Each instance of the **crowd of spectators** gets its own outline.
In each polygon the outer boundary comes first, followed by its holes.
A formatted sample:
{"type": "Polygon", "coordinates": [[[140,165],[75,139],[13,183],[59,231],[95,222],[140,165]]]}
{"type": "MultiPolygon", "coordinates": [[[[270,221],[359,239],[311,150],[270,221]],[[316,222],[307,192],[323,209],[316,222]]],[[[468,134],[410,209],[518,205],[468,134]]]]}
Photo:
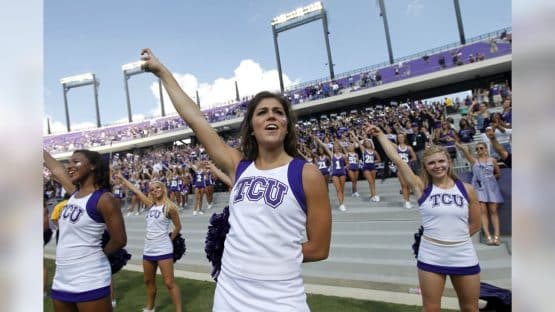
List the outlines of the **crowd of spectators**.
{"type": "MultiPolygon", "coordinates": [[[[325,81],[314,82],[300,87],[293,87],[284,93],[293,104],[297,104],[329,97],[347,92],[351,92],[378,86],[382,84],[439,70],[451,66],[457,66],[472,63],[481,59],[494,57],[510,53],[510,35],[505,31],[500,35],[453,49],[402,61],[376,69],[362,71],[358,73],[351,73],[341,78],[325,81]],[[444,57],[451,58],[451,62],[446,61],[444,57]]],[[[151,135],[188,128],[181,118],[175,115],[121,125],[81,131],[64,134],[46,136],[43,140],[44,148],[51,153],[55,154],[79,149],[110,145],[114,143],[133,140],[147,137],[151,135]]],[[[233,103],[204,111],[206,118],[211,122],[217,122],[237,118],[243,116],[250,95],[233,103]]],[[[498,88],[492,88],[484,92],[493,94],[492,101],[498,106],[502,90],[498,88]]],[[[461,102],[447,104],[447,113],[457,112],[461,102]]],[[[477,102],[482,103],[490,96],[480,94],[477,102]]]]}
{"type": "MultiPolygon", "coordinates": [[[[491,156],[499,158],[498,154],[491,145],[488,136],[492,130],[497,140],[507,151],[511,151],[511,95],[509,86],[505,83],[498,83],[484,89],[476,89],[466,98],[429,102],[418,100],[400,104],[394,103],[364,107],[355,110],[329,113],[299,120],[297,124],[298,137],[300,142],[300,151],[308,160],[317,161],[318,144],[312,139],[316,137],[333,151],[333,145],[338,143],[345,147],[350,144],[362,144],[358,142],[352,142],[350,133],[359,138],[367,138],[361,127],[366,123],[371,123],[380,127],[392,142],[397,143],[397,135],[404,134],[417,156],[416,162],[412,164],[415,171],[419,170],[418,165],[425,147],[431,144],[439,144],[447,147],[457,164],[461,164],[462,160],[457,154],[454,141],[469,144],[478,141],[486,142],[491,156]],[[449,102],[458,104],[459,114],[447,114],[449,102]],[[502,91],[500,101],[493,100],[493,96],[498,93],[489,92],[494,87],[502,91]],[[454,119],[459,119],[457,125],[454,119]]],[[[151,179],[159,179],[169,184],[177,176],[186,186],[189,193],[193,164],[209,160],[203,147],[197,144],[189,144],[168,143],[164,145],[111,154],[111,168],[114,175],[119,173],[144,190],[151,179]]],[[[391,165],[378,141],[374,141],[375,148],[383,161],[378,167],[378,176],[383,179],[394,175],[391,165]]],[[[63,196],[61,189],[51,178],[45,169],[45,195],[58,198],[63,196]]],[[[114,194],[120,194],[121,200],[130,200],[130,194],[114,179],[114,194]]],[[[233,133],[223,137],[227,144],[239,148],[240,143],[233,133]]],[[[220,183],[216,183],[216,191],[224,191],[228,188],[220,183]]],[[[186,201],[180,204],[185,206],[186,201]]],[[[362,154],[358,148],[357,153],[362,154]]]]}

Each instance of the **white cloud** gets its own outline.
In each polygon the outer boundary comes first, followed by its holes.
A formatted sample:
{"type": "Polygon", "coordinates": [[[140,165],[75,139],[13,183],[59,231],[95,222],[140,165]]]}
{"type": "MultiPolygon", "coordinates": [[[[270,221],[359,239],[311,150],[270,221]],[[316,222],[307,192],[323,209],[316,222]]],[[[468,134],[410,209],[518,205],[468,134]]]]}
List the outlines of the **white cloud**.
{"type": "MultiPolygon", "coordinates": [[[[241,61],[239,65],[234,71],[233,77],[227,78],[218,78],[211,83],[199,83],[197,78],[193,74],[187,73],[186,74],[174,73],[174,76],[185,92],[196,102],[196,91],[198,91],[202,109],[224,105],[235,102],[236,94],[235,81],[237,81],[239,93],[240,97],[252,96],[262,90],[279,91],[279,79],[277,70],[266,70],[253,60],[247,59],[241,61]]],[[[157,106],[148,113],[157,116],[161,115],[159,90],[158,82],[153,82],[150,87],[152,93],[157,100],[157,106]]],[[[164,98],[164,105],[166,114],[172,114],[175,110],[164,88],[163,94],[164,98]]],[[[292,81],[284,73],[283,78],[285,87],[299,83],[299,80],[292,81]]]]}
{"type": "MultiPolygon", "coordinates": [[[[210,83],[200,83],[194,75],[189,73],[174,73],[175,78],[186,93],[196,102],[196,91],[198,91],[202,109],[224,105],[235,102],[236,95],[235,86],[235,81],[237,81],[240,98],[254,95],[259,92],[264,90],[273,91],[279,91],[279,79],[277,69],[264,70],[258,63],[250,59],[242,60],[234,72],[233,76],[228,78],[218,78],[210,83]]],[[[145,116],[161,116],[159,87],[158,80],[150,85],[150,90],[156,100],[156,106],[151,108],[149,113],[133,115],[133,121],[145,120],[145,116]]],[[[53,120],[50,116],[45,116],[43,120],[43,135],[48,135],[46,118],[50,118],[50,123],[51,133],[57,134],[66,132],[67,130],[65,122],[53,120]]],[[[96,127],[96,123],[94,121],[71,124],[72,131],[86,129],[91,129],[96,127]]],[[[163,92],[164,100],[164,106],[166,115],[174,114],[175,110],[171,102],[167,93],[164,88],[163,92]]],[[[285,74],[283,74],[284,88],[300,83],[299,78],[293,81],[285,74]]],[[[127,117],[123,117],[113,122],[114,124],[127,123],[127,117]]]]}
{"type": "Polygon", "coordinates": [[[422,11],[424,7],[422,0],[411,0],[408,5],[407,7],[406,14],[409,16],[420,16],[422,11]]]}

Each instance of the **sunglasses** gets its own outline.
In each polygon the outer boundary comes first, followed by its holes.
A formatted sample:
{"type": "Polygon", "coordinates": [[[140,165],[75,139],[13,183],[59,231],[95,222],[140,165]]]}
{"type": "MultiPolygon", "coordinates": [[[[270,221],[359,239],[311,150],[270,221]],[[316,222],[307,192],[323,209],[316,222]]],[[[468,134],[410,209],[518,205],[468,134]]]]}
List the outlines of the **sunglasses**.
{"type": "Polygon", "coordinates": [[[486,148],[482,147],[476,147],[476,151],[480,150],[484,150],[486,148]]]}

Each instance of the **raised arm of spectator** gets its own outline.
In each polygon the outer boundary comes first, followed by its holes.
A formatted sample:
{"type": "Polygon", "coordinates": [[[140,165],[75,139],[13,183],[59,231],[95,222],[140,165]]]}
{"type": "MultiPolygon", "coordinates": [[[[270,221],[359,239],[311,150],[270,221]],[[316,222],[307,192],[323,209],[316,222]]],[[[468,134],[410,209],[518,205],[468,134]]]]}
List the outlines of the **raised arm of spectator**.
{"type": "Polygon", "coordinates": [[[476,162],[476,160],[472,155],[468,149],[469,148],[458,141],[456,141],[454,142],[456,146],[463,154],[465,158],[469,161],[471,165],[474,165],[476,162]]]}
{"type": "Polygon", "coordinates": [[[360,144],[361,140],[352,130],[350,132],[349,130],[349,135],[351,143],[353,144],[355,148],[360,148],[360,144]]]}
{"type": "Polygon", "coordinates": [[[399,172],[411,187],[413,190],[416,198],[420,198],[422,194],[424,188],[423,183],[419,177],[414,174],[412,170],[406,162],[402,160],[398,153],[396,145],[389,140],[379,128],[368,123],[365,127],[365,131],[369,134],[377,138],[381,145],[385,153],[391,161],[393,161],[398,168],[399,172]]]}
{"type": "Polygon", "coordinates": [[[58,161],[47,151],[43,149],[43,154],[44,164],[50,171],[55,179],[60,183],[67,193],[72,194],[77,190],[76,186],[72,183],[70,178],[64,165],[58,161]]]}
{"type": "Polygon", "coordinates": [[[211,126],[197,105],[181,88],[171,72],[155,57],[151,50],[147,48],[141,51],[141,58],[144,62],[143,68],[160,78],[176,110],[184,121],[189,125],[202,145],[204,145],[208,154],[218,167],[222,169],[228,176],[234,176],[236,167],[242,157],[240,152],[225,144],[225,143],[211,126]]]}
{"type": "Polygon", "coordinates": [[[491,144],[494,149],[503,161],[507,159],[509,154],[507,150],[499,143],[495,136],[495,128],[494,126],[494,131],[490,132],[486,132],[486,135],[490,141],[491,144]]]}
{"type": "Polygon", "coordinates": [[[469,117],[473,120],[473,119],[476,114],[474,111],[474,107],[476,106],[478,102],[475,100],[473,100],[471,105],[469,107],[467,113],[469,117]]]}
{"type": "Polygon", "coordinates": [[[333,156],[333,154],[329,149],[326,144],[323,143],[317,136],[313,135],[312,137],[317,144],[323,149],[330,158],[330,160],[333,156]]]}
{"type": "Polygon", "coordinates": [[[334,146],[337,145],[341,147],[341,150],[343,154],[343,156],[345,159],[345,160],[347,164],[347,160],[346,156],[348,152],[345,147],[342,143],[342,141],[336,138],[335,138],[334,142],[334,146]]]}
{"type": "Polygon", "coordinates": [[[149,207],[153,206],[154,202],[146,195],[139,189],[124,177],[120,174],[119,173],[114,176],[122,183],[122,184],[134,193],[135,193],[141,202],[142,202],[148,207],[149,207]]]}

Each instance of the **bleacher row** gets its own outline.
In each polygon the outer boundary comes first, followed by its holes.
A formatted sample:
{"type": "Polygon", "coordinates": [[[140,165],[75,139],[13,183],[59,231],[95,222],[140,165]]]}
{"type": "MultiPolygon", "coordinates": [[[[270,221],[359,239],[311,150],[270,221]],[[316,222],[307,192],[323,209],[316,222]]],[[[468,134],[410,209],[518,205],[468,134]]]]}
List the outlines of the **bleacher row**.
{"type": "MultiPolygon", "coordinates": [[[[500,39],[502,33],[507,33],[507,29],[497,31],[477,37],[480,41],[472,41],[477,39],[469,39],[469,44],[457,46],[428,55],[424,53],[423,57],[418,57],[378,68],[368,67],[357,72],[352,72],[345,74],[339,74],[337,79],[332,80],[316,81],[309,85],[304,84],[298,87],[294,86],[284,93],[291,101],[293,105],[341,94],[347,92],[354,92],[416,76],[430,73],[454,66],[462,66],[485,58],[489,59],[512,53],[511,43],[500,39]]],[[[60,153],[82,148],[87,148],[110,145],[114,143],[128,141],[146,137],[152,134],[163,133],[188,128],[179,116],[174,115],[126,124],[44,136],[43,141],[44,148],[54,155],[60,153]]],[[[244,97],[240,102],[202,111],[210,122],[216,122],[241,117],[246,110],[246,106],[250,97],[244,97]]]]}

